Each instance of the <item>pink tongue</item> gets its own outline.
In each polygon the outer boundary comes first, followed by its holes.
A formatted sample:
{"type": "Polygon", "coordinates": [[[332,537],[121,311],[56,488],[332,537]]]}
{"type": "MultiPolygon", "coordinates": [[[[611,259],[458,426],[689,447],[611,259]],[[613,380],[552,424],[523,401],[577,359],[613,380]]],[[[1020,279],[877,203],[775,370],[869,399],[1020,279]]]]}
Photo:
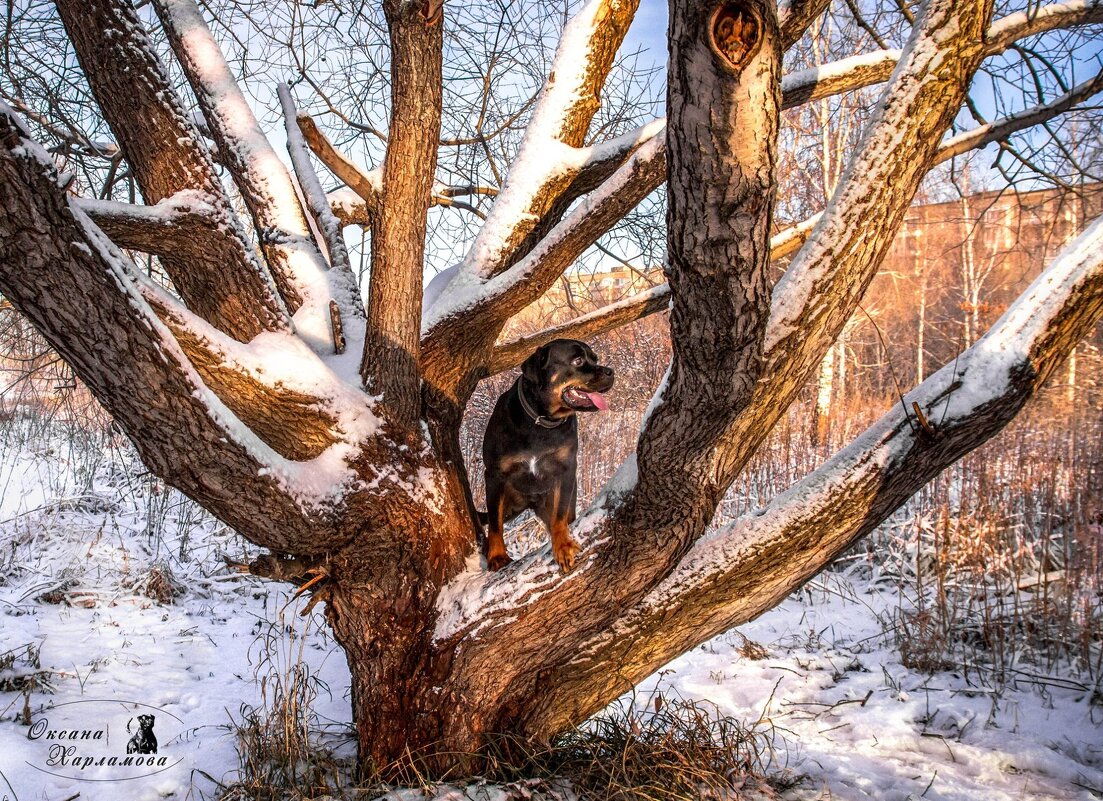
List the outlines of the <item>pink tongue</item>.
{"type": "Polygon", "coordinates": [[[602,394],[597,392],[587,392],[583,394],[586,394],[592,404],[599,410],[604,411],[608,409],[608,405],[602,394]]]}

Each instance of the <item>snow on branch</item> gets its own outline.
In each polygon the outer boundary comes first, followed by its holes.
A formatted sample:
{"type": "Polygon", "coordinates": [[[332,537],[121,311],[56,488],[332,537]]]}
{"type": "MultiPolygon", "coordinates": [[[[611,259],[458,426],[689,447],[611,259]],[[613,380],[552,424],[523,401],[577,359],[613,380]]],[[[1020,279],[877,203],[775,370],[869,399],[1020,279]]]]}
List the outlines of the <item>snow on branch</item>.
{"type": "MultiPolygon", "coordinates": [[[[869,532],[938,473],[1000,431],[1077,344],[1103,317],[1103,216],[1071,243],[976,344],[919,385],[847,447],[760,509],[748,513],[713,534],[698,540],[672,573],[612,627],[582,647],[566,673],[581,681],[589,670],[606,669],[610,658],[632,666],[632,674],[619,677],[628,682],[636,681],[675,656],[718,633],[753,618],[808,580],[857,538],[869,532]],[[798,573],[758,568],[782,560],[803,565],[798,573]],[[911,413],[916,403],[934,430],[930,434],[911,413]]],[[[545,689],[553,694],[547,706],[571,689],[567,684],[545,689]]]]}
{"type": "Polygon", "coordinates": [[[340,222],[334,214],[325,192],[311,163],[308,148],[298,123],[298,112],[289,85],[281,82],[276,89],[284,115],[287,147],[300,188],[315,222],[320,229],[327,249],[331,269],[351,272],[348,252],[342,235],[340,222]]]}
{"type": "MultiPolygon", "coordinates": [[[[194,0],[154,0],[154,5],[174,51],[192,87],[223,158],[251,212],[276,284],[292,312],[297,332],[319,353],[333,352],[329,312],[330,301],[337,301],[344,317],[346,335],[355,342],[363,342],[363,317],[358,289],[347,270],[331,270],[316,243],[300,202],[294,180],[268,141],[194,0]]],[[[347,363],[342,372],[352,381],[357,374],[356,347],[333,359],[347,363]]]]}
{"type": "Polygon", "coordinates": [[[585,165],[589,154],[579,149],[600,102],[599,96],[616,52],[638,5],[638,0],[589,0],[564,27],[549,75],[500,193],[475,241],[463,261],[456,279],[473,283],[491,278],[508,266],[512,253],[533,228],[538,220],[585,165]]]}
{"type": "Polygon", "coordinates": [[[957,135],[942,143],[933,164],[939,164],[969,150],[982,148],[993,142],[1002,140],[1014,133],[1045,122],[1073,108],[1078,104],[1103,91],[1103,69],[1095,76],[1049,102],[1032,107],[1002,119],[957,135]]]}
{"type": "MultiPolygon", "coordinates": [[[[663,283],[637,295],[608,305],[576,318],[497,346],[488,367],[491,375],[517,366],[536,348],[557,338],[586,338],[607,332],[668,308],[670,287],[663,283]]],[[[981,148],[992,142],[1001,140],[1013,133],[1043,123],[1069,110],[1103,90],[1103,71],[1050,102],[1039,105],[1010,116],[962,133],[948,139],[941,144],[932,162],[932,167],[970,150],[981,148]]],[[[776,234],[771,241],[771,259],[776,260],[791,255],[801,247],[822,216],[822,212],[776,234]]]]}
{"type": "MultiPolygon", "coordinates": [[[[126,431],[150,468],[201,502],[232,525],[246,523],[237,517],[250,507],[242,498],[261,498],[269,520],[264,526],[248,521],[260,544],[286,551],[295,551],[298,532],[317,530],[316,546],[324,548],[332,532],[324,522],[323,507],[354,478],[346,466],[349,450],[329,449],[315,460],[301,463],[285,459],[252,432],[204,383],[175,337],[146,301],[136,270],[65,191],[69,179],[58,176],[52,162],[6,105],[0,104],[0,186],[4,187],[5,204],[0,213],[0,291],[44,333],[126,431]]],[[[178,305],[179,311],[229,349],[251,347],[238,343],[178,305]]],[[[361,432],[375,424],[365,415],[361,432]]]]}
{"type": "Polygon", "coordinates": [[[162,265],[188,307],[244,342],[260,331],[289,327],[288,315],[231,204],[201,136],[171,82],[133,5],[127,0],[57,0],[57,8],[101,113],[118,139],[118,158],[124,158],[147,203],[155,204],[185,190],[204,194],[207,215],[218,220],[206,230],[206,249],[190,248],[186,258],[171,252],[162,253],[162,265]]]}
{"type": "Polygon", "coordinates": [[[76,198],[75,202],[117,246],[160,256],[183,255],[195,247],[204,250],[219,233],[220,216],[211,204],[209,194],[198,190],[182,190],[152,205],[141,205],[87,198],[76,198]]]}
{"type": "Polygon", "coordinates": [[[423,323],[423,332],[428,331],[437,322],[459,314],[478,314],[481,309],[492,308],[499,311],[503,323],[511,313],[534,301],[548,288],[558,275],[603,233],[661,184],[665,176],[665,138],[654,136],[632,154],[610,178],[588,196],[547,234],[532,251],[505,272],[486,280],[479,280],[466,292],[462,275],[453,279],[446,294],[438,298],[423,323]]]}
{"type": "Polygon", "coordinates": [[[894,50],[879,50],[857,55],[787,74],[782,78],[783,109],[791,109],[812,101],[883,82],[888,79],[899,60],[902,51],[894,50]]]}
{"type": "Polygon", "coordinates": [[[1005,16],[993,23],[985,36],[986,55],[993,55],[1006,49],[1017,40],[1053,30],[1103,22],[1103,3],[1098,0],[1071,0],[1067,2],[1049,4],[1005,16]]]}

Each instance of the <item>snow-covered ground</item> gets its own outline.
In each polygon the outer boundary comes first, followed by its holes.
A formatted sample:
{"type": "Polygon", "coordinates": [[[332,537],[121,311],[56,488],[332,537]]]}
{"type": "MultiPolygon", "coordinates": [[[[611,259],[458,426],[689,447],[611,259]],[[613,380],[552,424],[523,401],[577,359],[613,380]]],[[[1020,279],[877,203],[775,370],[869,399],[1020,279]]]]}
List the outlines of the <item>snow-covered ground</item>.
{"type": "MultiPolygon", "coordinates": [[[[245,706],[258,706],[299,663],[307,667],[317,722],[339,753],[350,753],[346,670],[342,654],[326,635],[318,614],[302,619],[283,588],[229,572],[222,559],[247,557],[247,545],[135,467],[130,450],[120,441],[56,437],[44,448],[41,436],[17,444],[9,434],[0,455],[0,801],[87,799],[213,798],[238,775],[237,732],[245,706]],[[148,768],[98,762],[101,755],[124,757],[127,742],[137,730],[137,715],[153,711],[161,763],[148,768]],[[55,747],[76,749],[64,759],[55,747]]],[[[917,673],[904,667],[885,626],[902,604],[893,586],[828,573],[766,615],[681,657],[638,689],[640,700],[655,692],[708,701],[774,737],[774,769],[798,780],[783,796],[796,799],[976,799],[1097,799],[1103,796],[1103,703],[1074,677],[1027,677],[995,689],[979,674],[917,673]]]]}

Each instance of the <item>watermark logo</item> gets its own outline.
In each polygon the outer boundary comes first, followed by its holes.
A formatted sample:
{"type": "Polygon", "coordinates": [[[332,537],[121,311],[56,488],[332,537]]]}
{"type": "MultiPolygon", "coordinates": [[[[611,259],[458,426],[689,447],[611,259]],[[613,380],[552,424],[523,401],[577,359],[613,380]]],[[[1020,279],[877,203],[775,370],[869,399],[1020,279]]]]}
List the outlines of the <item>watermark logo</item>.
{"type": "Polygon", "coordinates": [[[32,720],[27,736],[38,745],[36,758],[26,763],[41,772],[60,777],[90,781],[119,781],[142,778],[167,770],[181,761],[182,757],[171,755],[171,745],[183,728],[183,720],[163,709],[139,702],[111,700],[84,700],[55,705],[32,720]]]}

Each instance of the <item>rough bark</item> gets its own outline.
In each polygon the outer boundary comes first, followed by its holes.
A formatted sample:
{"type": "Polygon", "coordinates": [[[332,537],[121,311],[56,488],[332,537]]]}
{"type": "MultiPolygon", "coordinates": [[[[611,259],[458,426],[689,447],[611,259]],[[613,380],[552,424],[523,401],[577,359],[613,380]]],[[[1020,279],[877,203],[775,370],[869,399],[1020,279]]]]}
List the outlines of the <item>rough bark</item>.
{"type": "MultiPolygon", "coordinates": [[[[742,517],[717,534],[698,542],[672,575],[606,631],[597,634],[579,648],[568,669],[548,677],[525,725],[530,735],[545,735],[591,713],[672,659],[725,630],[750,620],[777,604],[858,539],[868,533],[947,466],[995,435],[1006,426],[1103,317],[1103,250],[1087,242],[1090,232],[1069,246],[979,343],[916,388],[848,447],[760,510],[742,517]],[[915,402],[930,420],[938,421],[932,433],[900,408],[915,402]]],[[[1103,229],[1103,218],[1091,227],[1103,229]]]]}
{"type": "Polygon", "coordinates": [[[268,474],[255,452],[237,442],[203,402],[208,393],[167,331],[143,301],[132,277],[123,271],[124,258],[70,201],[46,155],[20,128],[8,108],[0,106],[0,289],[68,362],[127,433],[148,467],[231,525],[251,532],[259,544],[286,551],[301,548],[301,532],[312,531],[317,552],[336,545],[342,539],[326,516],[298,506],[268,474]],[[264,520],[257,520],[256,509],[265,509],[264,520]]]}
{"type": "Polygon", "coordinates": [[[221,156],[251,214],[269,270],[288,309],[294,314],[304,307],[303,313],[295,315],[299,332],[312,332],[314,348],[329,349],[329,301],[337,301],[348,328],[364,317],[358,289],[350,272],[327,263],[316,243],[290,174],[269,143],[195,3],[191,0],[156,0],[154,5],[169,42],[191,86],[221,156]]]}
{"type": "Polygon", "coordinates": [[[431,201],[441,120],[443,27],[437,15],[423,13],[425,5],[398,0],[383,3],[391,40],[391,119],[382,179],[384,213],[376,216],[372,226],[372,265],[368,305],[368,333],[364,345],[362,372],[369,390],[380,394],[397,419],[411,427],[419,417],[421,396],[419,371],[422,283],[427,212],[431,201]]]}
{"type": "Polygon", "coordinates": [[[195,127],[172,88],[132,5],[121,0],[57,0],[56,4],[98,104],[110,126],[148,204],[155,204],[188,189],[195,192],[213,224],[205,229],[203,245],[177,255],[168,250],[158,254],[182,299],[199,315],[226,332],[246,342],[261,331],[286,328],[286,315],[236,218],[195,127]]]}
{"type": "MultiPolygon", "coordinates": [[[[816,2],[789,6],[781,28],[768,0],[674,0],[668,127],[654,123],[603,147],[582,148],[600,91],[635,4],[592,0],[569,30],[569,53],[587,53],[581,68],[548,80],[527,154],[494,204],[502,218],[475,249],[464,276],[484,301],[426,334],[419,364],[420,273],[439,121],[439,90],[440,4],[387,2],[396,70],[394,113],[380,196],[372,193],[379,287],[365,369],[384,403],[363,392],[355,370],[336,370],[330,342],[303,328],[338,299],[357,338],[369,341],[343,275],[329,273],[285,167],[276,164],[252,113],[238,115],[243,98],[191,0],[156,0],[160,16],[250,210],[284,297],[300,307],[294,330],[261,331],[246,345],[139,275],[82,209],[127,246],[167,251],[159,236],[202,251],[212,214],[169,182],[156,210],[80,202],[67,195],[50,163],[6,108],[0,109],[0,289],[54,344],[133,440],[150,468],[257,543],[273,550],[249,569],[311,588],[348,657],[363,772],[416,756],[440,771],[499,732],[544,737],[592,712],[679,651],[773,604],[890,512],[923,482],[1002,426],[1103,312],[1103,269],[1098,248],[1072,249],[1002,322],[993,342],[1023,348],[994,373],[983,339],[956,369],[933,376],[913,397],[940,424],[932,434],[894,411],[820,471],[718,537],[701,539],[721,495],[808,378],[850,315],[888,247],[980,60],[1009,34],[1091,19],[1098,9],[1067,6],[1002,23],[982,42],[990,7],[984,0],[929,0],[891,82],[842,183],[820,219],[769,239],[778,117],[783,101],[778,73],[782,48],[814,14],[816,2]],[[475,521],[457,436],[464,404],[480,375],[517,357],[533,340],[491,349],[502,324],[664,176],[669,162],[669,286],[571,325],[577,333],[670,305],[673,363],[645,423],[638,450],[572,532],[585,546],[573,576],[563,577],[545,550],[500,573],[464,572],[475,521]],[[766,281],[769,258],[808,239],[772,294],[766,281]],[[276,350],[305,369],[301,377],[264,359],[276,350]],[[551,145],[567,169],[539,174],[551,145]],[[589,195],[576,211],[562,217],[574,192],[589,195]],[[310,487],[317,470],[337,486],[310,487]]],[[[789,87],[821,84],[825,76],[805,75],[789,87]]],[[[322,218],[320,187],[304,188],[322,218]]],[[[313,172],[298,149],[300,176],[313,172]]],[[[89,31],[89,53],[104,44],[89,31]]]]}

